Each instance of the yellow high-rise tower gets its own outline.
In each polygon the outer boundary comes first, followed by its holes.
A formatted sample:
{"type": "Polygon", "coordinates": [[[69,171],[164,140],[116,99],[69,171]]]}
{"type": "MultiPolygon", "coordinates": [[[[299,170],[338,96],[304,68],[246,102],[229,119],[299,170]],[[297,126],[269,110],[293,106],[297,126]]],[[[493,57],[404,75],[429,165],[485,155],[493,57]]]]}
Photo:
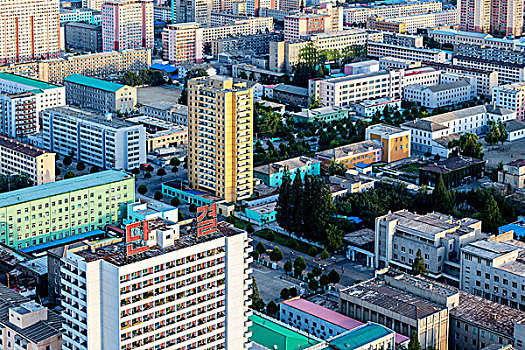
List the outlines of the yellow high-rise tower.
{"type": "Polygon", "coordinates": [[[234,83],[232,78],[217,76],[196,78],[189,81],[188,92],[188,181],[191,188],[203,190],[225,199],[229,202],[235,202],[250,197],[253,191],[253,96],[252,89],[247,87],[245,83],[234,83]]]}

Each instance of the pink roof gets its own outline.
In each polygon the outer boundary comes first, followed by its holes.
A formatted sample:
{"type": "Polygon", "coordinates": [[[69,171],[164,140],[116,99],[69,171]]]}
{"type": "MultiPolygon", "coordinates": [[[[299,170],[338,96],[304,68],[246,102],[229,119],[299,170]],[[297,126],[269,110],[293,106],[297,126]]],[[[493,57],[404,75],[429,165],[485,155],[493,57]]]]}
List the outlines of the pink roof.
{"type": "Polygon", "coordinates": [[[333,324],[349,330],[353,329],[359,326],[363,325],[363,323],[321,306],[306,300],[300,298],[283,301],[282,303],[299,310],[324,320],[333,324]]]}
{"type": "MultiPolygon", "coordinates": [[[[351,330],[360,326],[364,324],[363,323],[351,318],[301,298],[297,297],[281,302],[296,309],[304,312],[346,329],[351,330]]],[[[409,337],[396,333],[395,334],[395,343],[399,344],[409,340],[409,337]]]]}

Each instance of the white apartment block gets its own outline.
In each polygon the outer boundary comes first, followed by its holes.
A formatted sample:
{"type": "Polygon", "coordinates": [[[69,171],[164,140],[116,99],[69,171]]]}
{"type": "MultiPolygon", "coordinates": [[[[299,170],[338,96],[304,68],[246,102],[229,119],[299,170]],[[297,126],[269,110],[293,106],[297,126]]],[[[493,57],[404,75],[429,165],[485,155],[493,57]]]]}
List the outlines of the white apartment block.
{"type": "Polygon", "coordinates": [[[432,213],[421,215],[406,210],[402,210],[375,218],[375,268],[391,267],[403,271],[410,271],[418,250],[420,249],[428,272],[428,277],[436,279],[443,279],[458,286],[460,277],[460,260],[461,248],[467,244],[485,238],[481,230],[481,221],[470,218],[459,219],[438,213],[432,213]]]}
{"type": "Polygon", "coordinates": [[[0,43],[0,65],[33,61],[41,59],[54,59],[60,57],[60,25],[59,0],[2,0],[0,4],[0,43]]]}
{"type": "Polygon", "coordinates": [[[358,6],[344,9],[344,20],[346,24],[350,25],[354,23],[366,23],[369,17],[375,16],[388,17],[398,17],[433,12],[442,11],[442,3],[438,1],[423,2],[407,2],[393,5],[375,6],[366,7],[358,6]]]}
{"type": "Polygon", "coordinates": [[[243,20],[238,20],[233,24],[223,26],[204,28],[202,34],[204,43],[210,42],[215,39],[219,39],[234,36],[252,35],[255,34],[274,31],[273,18],[269,17],[264,17],[260,18],[251,18],[243,20]]]}
{"type": "Polygon", "coordinates": [[[400,128],[411,131],[411,143],[412,151],[416,151],[424,153],[429,152],[446,157],[448,156],[448,148],[440,140],[446,140],[455,134],[473,133],[479,135],[486,133],[488,129],[488,121],[503,122],[516,119],[516,112],[502,107],[495,107],[491,105],[481,105],[419,119],[402,124],[400,128]]]}
{"type": "Polygon", "coordinates": [[[49,108],[60,106],[64,106],[66,104],[65,87],[48,83],[47,82],[12,74],[6,73],[0,73],[0,94],[5,93],[13,93],[32,92],[36,97],[36,109],[37,113],[49,108]]]}
{"type": "Polygon", "coordinates": [[[458,12],[457,9],[442,11],[437,12],[433,12],[400,17],[392,17],[388,18],[378,17],[377,20],[379,21],[404,23],[406,28],[405,27],[406,33],[415,34],[421,28],[433,28],[438,26],[442,26],[457,25],[458,21],[458,12]]]}
{"type": "Polygon", "coordinates": [[[331,32],[331,26],[330,15],[307,14],[299,13],[291,15],[285,17],[284,22],[284,40],[292,42],[298,41],[303,37],[311,34],[331,32]]]}
{"type": "Polygon", "coordinates": [[[516,111],[516,118],[520,120],[525,120],[525,83],[521,82],[512,84],[499,86],[495,87],[492,91],[492,101],[495,105],[516,111]]]}
{"type": "Polygon", "coordinates": [[[36,147],[19,142],[6,137],[0,136],[0,174],[4,175],[21,174],[26,174],[31,180],[34,185],[39,185],[55,181],[55,153],[45,151],[36,147]]]}
{"type": "Polygon", "coordinates": [[[104,169],[128,169],[139,168],[146,160],[146,132],[145,127],[122,119],[112,118],[110,114],[102,115],[81,110],[70,107],[57,107],[45,111],[42,115],[42,146],[46,149],[64,155],[72,154],[74,158],[100,167],[104,169]]]}
{"type": "Polygon", "coordinates": [[[396,69],[409,69],[414,68],[421,67],[421,61],[410,60],[397,58],[393,57],[381,57],[379,60],[379,69],[383,70],[396,69]]]}
{"type": "Polygon", "coordinates": [[[464,44],[469,45],[474,45],[500,49],[513,50],[517,50],[524,45],[524,40],[522,39],[495,38],[491,35],[486,33],[480,33],[461,31],[450,29],[440,29],[436,30],[431,30],[428,32],[428,36],[443,44],[447,43],[455,46],[464,44]]]}
{"type": "Polygon", "coordinates": [[[427,85],[434,85],[440,82],[440,71],[430,67],[424,67],[407,70],[400,70],[380,71],[334,78],[322,79],[311,79],[309,82],[309,96],[320,100],[326,106],[345,106],[355,102],[383,98],[400,99],[405,86],[416,84],[427,85]]]}
{"type": "Polygon", "coordinates": [[[461,80],[429,86],[425,86],[418,84],[408,86],[403,89],[403,99],[417,103],[428,108],[433,108],[456,105],[466,101],[472,100],[475,96],[475,86],[465,79],[459,79],[461,80]]]}
{"type": "Polygon", "coordinates": [[[245,231],[219,224],[216,233],[198,236],[195,228],[158,218],[127,225],[129,239],[141,239],[135,244],[117,238],[92,243],[86,242],[75,248],[69,248],[62,259],[61,274],[64,326],[64,350],[107,349],[121,350],[132,349],[250,349],[249,339],[252,270],[250,264],[252,260],[250,242],[245,231]]]}
{"type": "Polygon", "coordinates": [[[144,48],[153,48],[154,33],[153,4],[152,0],[106,0],[102,6],[102,31],[103,51],[114,51],[144,48]]]}
{"type": "Polygon", "coordinates": [[[412,47],[369,41],[367,47],[367,55],[374,57],[392,57],[410,60],[437,62],[444,63],[446,60],[446,54],[444,51],[437,49],[429,49],[412,47]]]}
{"type": "Polygon", "coordinates": [[[461,253],[461,275],[460,288],[475,295],[482,296],[498,303],[525,311],[525,264],[523,257],[525,247],[522,242],[512,239],[512,232],[505,234],[484,240],[472,243],[462,248],[461,253]]]}
{"type": "Polygon", "coordinates": [[[198,22],[189,22],[191,23],[172,24],[165,28],[162,33],[163,58],[173,64],[178,64],[186,62],[191,63],[203,63],[203,30],[198,22]]]}
{"type": "Polygon", "coordinates": [[[187,126],[188,124],[188,107],[184,105],[176,104],[171,102],[157,101],[153,102],[144,103],[139,109],[140,113],[144,115],[153,117],[177,124],[187,126]]]}
{"type": "Polygon", "coordinates": [[[498,73],[498,84],[511,84],[517,82],[525,81],[525,64],[518,64],[492,60],[483,59],[474,57],[458,56],[454,56],[452,59],[452,64],[459,66],[478,69],[488,71],[494,71],[498,73]]]}

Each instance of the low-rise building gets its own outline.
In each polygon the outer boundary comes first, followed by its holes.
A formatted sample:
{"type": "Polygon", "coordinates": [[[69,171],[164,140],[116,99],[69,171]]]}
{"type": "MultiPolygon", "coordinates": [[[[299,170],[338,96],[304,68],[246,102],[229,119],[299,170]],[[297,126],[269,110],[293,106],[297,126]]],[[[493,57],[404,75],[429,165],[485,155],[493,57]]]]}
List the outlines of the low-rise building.
{"type": "Polygon", "coordinates": [[[375,268],[392,267],[402,271],[410,271],[418,250],[420,249],[428,272],[428,276],[434,279],[446,281],[451,284],[459,285],[460,277],[460,250],[464,245],[485,238],[481,231],[481,221],[469,218],[459,219],[438,213],[432,213],[421,215],[405,210],[401,210],[376,218],[375,229],[375,268]]]}
{"type": "Polygon", "coordinates": [[[375,72],[379,71],[379,61],[375,60],[367,60],[363,61],[345,64],[342,72],[346,75],[353,75],[369,73],[375,72]]]}
{"type": "Polygon", "coordinates": [[[398,344],[395,341],[396,335],[391,329],[373,322],[367,322],[366,324],[337,336],[333,338],[329,339],[329,348],[341,350],[348,349],[360,350],[375,349],[394,350],[398,344]]]}
{"type": "Polygon", "coordinates": [[[491,59],[486,59],[479,57],[472,57],[456,55],[452,58],[452,65],[478,69],[488,71],[493,71],[498,73],[498,84],[510,84],[525,81],[525,64],[521,64],[502,61],[498,61],[491,59]]]}
{"type": "Polygon", "coordinates": [[[370,164],[378,162],[381,160],[381,144],[376,140],[368,140],[323,151],[317,152],[317,159],[321,161],[321,166],[324,168],[328,167],[331,162],[342,163],[346,168],[350,169],[355,168],[357,163],[361,163],[370,164]]]}
{"type": "Polygon", "coordinates": [[[368,19],[367,26],[369,29],[380,30],[398,33],[408,33],[412,34],[417,33],[419,29],[430,28],[434,28],[438,26],[444,26],[457,25],[459,20],[458,15],[459,11],[455,8],[453,9],[435,12],[398,17],[372,17],[368,19]]]}
{"type": "Polygon", "coordinates": [[[388,32],[383,32],[382,35],[384,43],[395,44],[405,46],[416,47],[420,48],[424,47],[424,43],[423,36],[419,35],[404,34],[388,32]]]}
{"type": "Polygon", "coordinates": [[[442,177],[446,187],[451,188],[459,186],[463,184],[475,181],[483,177],[484,175],[486,161],[475,158],[460,156],[458,156],[422,166],[419,170],[419,184],[433,187],[437,186],[440,177],[442,177]]]}
{"type": "Polygon", "coordinates": [[[375,99],[370,99],[353,102],[350,104],[348,108],[356,112],[360,116],[368,118],[371,118],[378,113],[383,113],[384,109],[387,108],[391,111],[396,111],[401,109],[401,99],[383,98],[379,98],[375,99]]]}
{"type": "Polygon", "coordinates": [[[137,92],[135,87],[129,86],[107,81],[76,74],[73,74],[64,79],[64,84],[66,88],[66,100],[68,104],[83,107],[87,107],[96,111],[103,112],[115,112],[119,111],[125,113],[132,111],[137,103],[137,92]]]}
{"type": "Polygon", "coordinates": [[[43,148],[64,155],[70,155],[89,164],[96,165],[103,169],[128,169],[139,168],[141,164],[146,163],[146,132],[145,127],[123,119],[113,118],[109,115],[97,114],[69,107],[56,107],[45,111],[42,116],[42,136],[43,148]]]}
{"type": "Polygon", "coordinates": [[[143,103],[139,109],[139,112],[144,115],[161,119],[170,122],[182,125],[187,126],[188,108],[187,106],[178,104],[173,102],[163,101],[157,101],[151,102],[143,103]]]}
{"type": "Polygon", "coordinates": [[[0,285],[0,329],[2,333],[2,343],[13,349],[61,350],[63,345],[62,334],[62,324],[65,320],[56,313],[25,297],[13,290],[3,285],[0,285]]]}
{"type": "Polygon", "coordinates": [[[262,203],[257,205],[246,207],[243,214],[248,221],[262,227],[267,224],[276,221],[277,211],[277,201],[262,203]]]}
{"type": "Polygon", "coordinates": [[[253,177],[260,179],[267,185],[273,187],[277,187],[281,185],[284,175],[288,174],[293,183],[293,181],[298,174],[299,174],[303,180],[305,175],[318,176],[320,175],[320,166],[321,162],[319,160],[303,156],[281,161],[260,166],[253,168],[253,177]]]}
{"type": "Polygon", "coordinates": [[[502,107],[495,107],[492,105],[482,105],[445,113],[408,122],[402,124],[400,128],[411,131],[411,143],[412,151],[417,151],[423,153],[429,152],[433,154],[439,154],[443,157],[448,157],[448,148],[437,142],[444,137],[449,137],[454,134],[473,133],[478,135],[482,135],[488,131],[488,125],[489,121],[504,122],[515,119],[516,112],[502,107]]]}
{"type": "Polygon", "coordinates": [[[84,8],[66,8],[60,7],[60,24],[75,23],[79,23],[79,22],[92,24],[93,25],[101,25],[102,16],[100,11],[93,9],[82,7],[84,8]]]}
{"type": "Polygon", "coordinates": [[[273,88],[273,98],[278,101],[285,104],[294,106],[307,107],[310,102],[308,93],[308,89],[291,85],[283,84],[279,84],[273,88]]]}
{"type": "Polygon", "coordinates": [[[137,117],[128,118],[127,120],[145,126],[147,135],[146,138],[147,152],[150,153],[155,152],[160,149],[177,147],[188,143],[188,132],[187,127],[169,122],[157,118],[151,117],[139,116],[137,117]]]}
{"type": "Polygon", "coordinates": [[[84,23],[71,22],[65,24],[64,27],[65,42],[66,48],[72,48],[90,52],[102,52],[102,27],[99,25],[95,25],[84,23]]]}
{"type": "Polygon", "coordinates": [[[393,57],[380,57],[379,60],[380,70],[403,69],[409,69],[421,67],[421,61],[414,60],[404,59],[393,57]]]}
{"type": "Polygon", "coordinates": [[[410,101],[415,102],[419,105],[432,109],[445,106],[456,105],[473,99],[476,94],[475,86],[465,79],[459,79],[461,80],[430,86],[425,86],[416,84],[405,87],[403,91],[403,99],[410,101]]]}
{"type": "Polygon", "coordinates": [[[438,49],[429,49],[405,46],[369,41],[367,45],[367,55],[374,57],[383,57],[388,56],[410,60],[427,61],[445,63],[447,54],[443,51],[438,49]]]}
{"type": "Polygon", "coordinates": [[[324,107],[310,109],[299,112],[292,113],[291,115],[295,122],[302,123],[329,123],[333,121],[343,120],[349,117],[352,113],[350,109],[343,108],[336,106],[330,106],[324,107]]]}
{"type": "Polygon", "coordinates": [[[507,141],[511,142],[525,138],[525,121],[516,119],[515,119],[504,122],[505,126],[505,127],[508,133],[507,141]]]}
{"type": "Polygon", "coordinates": [[[36,147],[22,143],[6,137],[0,136],[0,174],[9,176],[13,174],[23,174],[27,175],[34,185],[39,185],[55,181],[55,153],[45,151],[36,147]]]}
{"type": "Polygon", "coordinates": [[[410,144],[410,131],[395,127],[383,124],[377,124],[367,127],[365,135],[365,140],[378,140],[381,145],[381,161],[389,163],[404,159],[409,158],[411,149],[410,144]]]}
{"type": "Polygon", "coordinates": [[[518,160],[512,161],[504,165],[503,164],[503,169],[498,172],[498,182],[509,185],[512,189],[518,189],[525,188],[525,159],[520,159],[518,160]]]}
{"type": "MultiPolygon", "coordinates": [[[[362,193],[374,189],[376,184],[377,180],[369,177],[361,177],[356,175],[348,174],[348,173],[344,176],[334,175],[329,177],[329,183],[332,185],[336,185],[347,190],[348,193],[362,193]]],[[[363,163],[358,163],[356,166],[357,169],[358,164],[365,164],[363,163]]]]}

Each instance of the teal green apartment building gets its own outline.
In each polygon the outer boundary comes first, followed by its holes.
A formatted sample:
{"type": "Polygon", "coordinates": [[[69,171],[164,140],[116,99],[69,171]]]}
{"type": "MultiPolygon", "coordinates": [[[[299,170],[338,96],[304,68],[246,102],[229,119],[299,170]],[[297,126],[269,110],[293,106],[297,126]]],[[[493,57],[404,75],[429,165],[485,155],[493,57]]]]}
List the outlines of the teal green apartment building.
{"type": "Polygon", "coordinates": [[[316,159],[302,156],[300,157],[294,158],[282,161],[259,166],[253,169],[253,177],[259,179],[268,186],[272,187],[276,187],[280,186],[286,170],[287,170],[292,181],[298,173],[303,180],[305,175],[320,176],[321,163],[322,162],[316,159]]]}
{"type": "Polygon", "coordinates": [[[123,171],[113,170],[108,170],[101,172],[4,193],[0,193],[0,241],[10,247],[17,249],[21,249],[99,229],[104,229],[107,224],[114,224],[120,222],[125,218],[127,204],[135,201],[135,177],[123,171]]]}

